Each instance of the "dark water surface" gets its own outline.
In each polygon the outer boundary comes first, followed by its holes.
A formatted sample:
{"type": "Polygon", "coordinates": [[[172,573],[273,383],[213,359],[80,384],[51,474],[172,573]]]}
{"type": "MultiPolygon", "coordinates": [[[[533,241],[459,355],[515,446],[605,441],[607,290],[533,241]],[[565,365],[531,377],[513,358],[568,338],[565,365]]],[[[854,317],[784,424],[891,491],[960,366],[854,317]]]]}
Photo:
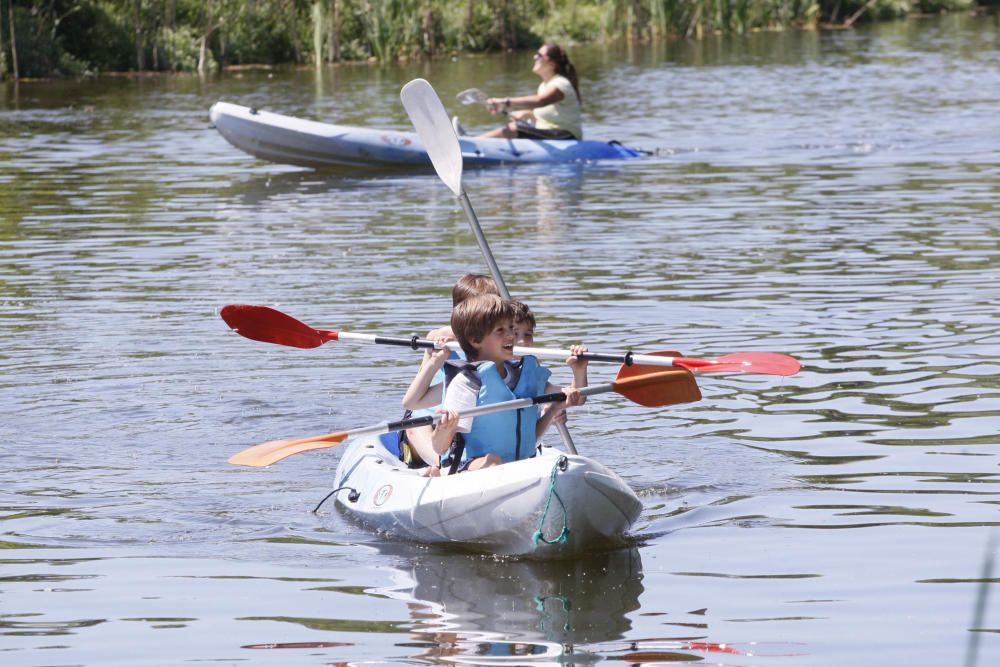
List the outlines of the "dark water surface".
{"type": "MultiPolygon", "coordinates": [[[[0,659],[3,665],[328,664],[628,664],[692,661],[728,665],[995,665],[1000,659],[995,528],[1000,521],[1000,43],[996,18],[945,17],[835,33],[788,33],[623,49],[573,48],[582,73],[588,135],[660,150],[659,156],[631,163],[490,169],[468,172],[464,182],[512,290],[538,311],[538,343],[559,347],[582,340],[595,350],[675,348],[695,357],[756,349],[794,354],[805,366],[796,377],[703,376],[701,403],[651,411],[615,398],[596,398],[570,418],[578,447],[621,473],[646,503],[631,548],[564,563],[505,562],[386,541],[350,523],[330,505],[310,513],[329,489],[338,449],[301,455],[264,470],[236,469],[225,458],[251,443],[345,429],[394,418],[418,358],[408,352],[336,343],[307,352],[254,343],[232,334],[217,315],[226,302],[269,303],[315,326],[388,334],[423,332],[448,318],[448,288],[460,274],[486,269],[454,199],[432,172],[320,173],[258,162],[232,148],[209,126],[208,107],[219,98],[313,119],[406,129],[397,91],[408,79],[424,75],[468,126],[486,127],[492,118],[451,101],[455,92],[475,85],[500,96],[533,90],[529,53],[391,68],[343,67],[318,75],[307,71],[23,84],[0,97],[0,659]]],[[[608,381],[615,369],[594,366],[591,381],[608,381]]]]}

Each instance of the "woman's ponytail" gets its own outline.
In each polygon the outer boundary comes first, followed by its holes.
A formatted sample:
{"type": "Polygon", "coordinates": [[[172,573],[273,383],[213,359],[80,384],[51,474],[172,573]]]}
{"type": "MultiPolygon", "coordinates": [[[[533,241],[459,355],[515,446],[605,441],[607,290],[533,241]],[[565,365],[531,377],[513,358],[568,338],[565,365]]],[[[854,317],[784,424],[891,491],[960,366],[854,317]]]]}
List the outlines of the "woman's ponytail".
{"type": "Polygon", "coordinates": [[[579,103],[582,107],[582,98],[580,94],[578,77],[575,66],[573,65],[565,51],[558,44],[548,43],[543,46],[546,56],[556,65],[556,73],[568,79],[572,85],[577,97],[579,103]]]}

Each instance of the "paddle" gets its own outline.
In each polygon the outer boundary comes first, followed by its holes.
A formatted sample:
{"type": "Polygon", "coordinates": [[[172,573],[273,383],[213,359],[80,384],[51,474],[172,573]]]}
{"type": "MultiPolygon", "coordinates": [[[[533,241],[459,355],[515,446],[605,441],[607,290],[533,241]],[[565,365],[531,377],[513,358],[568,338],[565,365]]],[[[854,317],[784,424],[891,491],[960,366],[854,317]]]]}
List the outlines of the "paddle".
{"type": "Polygon", "coordinates": [[[471,88],[460,92],[456,95],[456,99],[465,105],[477,104],[485,106],[487,105],[488,96],[481,90],[476,88],[471,88]]]}
{"type": "MultiPolygon", "coordinates": [[[[489,108],[488,101],[488,97],[482,90],[475,88],[471,88],[460,92],[456,95],[456,99],[464,105],[468,105],[477,104],[489,108]]],[[[506,116],[510,116],[510,110],[503,107],[500,111],[506,116]]]]}
{"type": "Polygon", "coordinates": [[[414,79],[402,88],[400,95],[403,105],[426,149],[438,176],[459,200],[502,297],[509,300],[511,298],[462,183],[463,160],[459,143],[453,127],[441,102],[434,90],[426,80],[414,79]]]}
{"type": "MultiPolygon", "coordinates": [[[[394,337],[314,328],[286,314],[266,306],[241,304],[231,304],[222,308],[221,315],[228,325],[242,336],[259,341],[306,349],[316,348],[329,341],[342,340],[407,347],[413,349],[438,349],[438,344],[433,341],[415,337],[394,337]]],[[[707,359],[684,357],[676,352],[657,352],[649,354],[635,354],[629,351],[625,353],[610,353],[588,352],[579,357],[589,361],[669,367],[674,366],[701,373],[706,372],[745,373],[786,376],[795,374],[800,368],[799,362],[788,355],[764,352],[743,352],[707,359]]],[[[515,346],[513,353],[518,356],[533,355],[540,358],[565,359],[571,355],[571,350],[550,348],[515,346]]],[[[452,341],[446,344],[451,350],[459,350],[458,342],[452,341]]]]}
{"type": "MultiPolygon", "coordinates": [[[[698,401],[702,397],[692,374],[684,369],[661,370],[654,367],[634,365],[621,367],[614,382],[580,389],[581,395],[588,396],[610,392],[615,392],[642,406],[655,407],[698,401]]],[[[317,436],[298,439],[272,441],[253,446],[234,455],[228,460],[231,464],[258,467],[267,466],[298,453],[337,446],[349,437],[372,433],[383,433],[430,425],[439,421],[441,415],[429,415],[317,436]]],[[[559,392],[530,398],[524,398],[478,407],[459,413],[462,417],[472,417],[501,411],[518,409],[540,404],[563,401],[567,397],[564,393],[559,392]]]]}
{"type": "MultiPolygon", "coordinates": [[[[405,85],[400,92],[401,100],[426,150],[439,177],[458,198],[493,278],[502,297],[510,301],[511,296],[490,249],[462,183],[463,160],[457,136],[440,99],[429,83],[422,79],[415,79],[405,85]]],[[[556,423],[557,428],[563,442],[569,452],[576,454],[576,449],[565,423],[556,423]]]]}

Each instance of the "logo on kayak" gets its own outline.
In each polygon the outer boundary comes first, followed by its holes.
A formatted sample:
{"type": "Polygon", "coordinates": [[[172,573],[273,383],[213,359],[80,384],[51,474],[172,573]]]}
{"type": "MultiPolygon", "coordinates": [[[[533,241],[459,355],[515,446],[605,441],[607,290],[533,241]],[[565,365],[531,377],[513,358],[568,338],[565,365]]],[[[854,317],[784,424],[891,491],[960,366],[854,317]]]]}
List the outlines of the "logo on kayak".
{"type": "Polygon", "coordinates": [[[393,490],[391,485],[384,485],[378,489],[374,496],[373,502],[376,507],[381,506],[388,500],[391,495],[393,490]]]}
{"type": "Polygon", "coordinates": [[[396,146],[406,146],[412,143],[411,139],[404,136],[396,135],[382,135],[381,138],[384,143],[396,146]]]}

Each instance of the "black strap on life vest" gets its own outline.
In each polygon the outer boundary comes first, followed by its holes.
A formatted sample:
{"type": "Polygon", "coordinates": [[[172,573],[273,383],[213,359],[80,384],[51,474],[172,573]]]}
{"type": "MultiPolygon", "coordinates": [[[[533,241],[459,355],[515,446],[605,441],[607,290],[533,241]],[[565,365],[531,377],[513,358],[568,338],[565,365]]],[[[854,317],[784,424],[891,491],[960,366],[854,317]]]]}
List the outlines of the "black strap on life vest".
{"type": "Polygon", "coordinates": [[[465,440],[461,433],[456,433],[450,448],[450,459],[451,459],[449,471],[450,475],[456,474],[461,463],[462,455],[464,454],[465,444],[465,440]]]}
{"type": "MultiPolygon", "coordinates": [[[[482,387],[482,380],[478,373],[478,364],[464,360],[450,360],[445,363],[444,369],[445,375],[445,386],[449,385],[454,378],[461,374],[466,375],[476,386],[482,387]]],[[[465,442],[461,433],[457,433],[451,445],[450,452],[451,463],[449,474],[454,474],[461,464],[461,460],[465,447],[465,442]]],[[[523,409],[517,409],[515,460],[521,460],[521,424],[523,409]]],[[[523,361],[513,364],[508,364],[507,368],[508,372],[514,373],[514,383],[515,387],[520,377],[523,361]]]]}

